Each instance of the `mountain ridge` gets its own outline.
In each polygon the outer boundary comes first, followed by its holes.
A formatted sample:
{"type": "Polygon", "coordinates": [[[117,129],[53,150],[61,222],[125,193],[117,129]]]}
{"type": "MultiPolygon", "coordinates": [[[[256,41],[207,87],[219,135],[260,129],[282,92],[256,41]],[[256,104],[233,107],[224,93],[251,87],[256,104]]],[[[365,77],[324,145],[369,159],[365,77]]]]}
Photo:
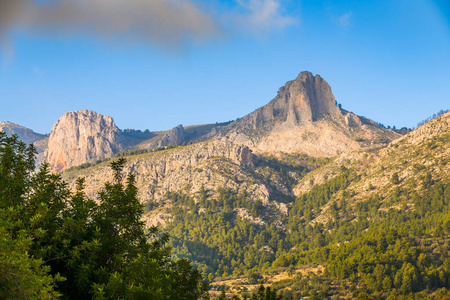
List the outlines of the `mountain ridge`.
{"type": "MultiPolygon", "coordinates": [[[[98,191],[104,181],[112,180],[112,172],[108,166],[115,151],[117,157],[128,156],[123,171],[135,175],[139,198],[147,208],[144,220],[148,226],[159,225],[172,236],[175,257],[188,257],[213,285],[214,289],[233,289],[237,292],[246,287],[223,284],[219,279],[247,274],[250,283],[252,272],[274,272],[281,269],[298,275],[274,284],[276,287],[295,297],[331,297],[356,298],[359,293],[366,293],[378,299],[418,293],[422,296],[450,286],[450,213],[450,113],[437,117],[403,136],[386,129],[372,121],[337,107],[328,84],[317,75],[302,72],[296,80],[289,82],[272,102],[241,119],[223,126],[205,126],[194,136],[192,128],[176,127],[172,130],[158,133],[125,132],[118,129],[110,117],[92,114],[98,129],[87,123],[88,134],[83,133],[83,126],[61,126],[78,132],[68,134],[72,146],[78,146],[80,140],[91,141],[86,137],[99,137],[93,144],[102,146],[102,130],[111,134],[124,148],[113,150],[100,161],[82,168],[72,168],[60,174],[73,190],[78,176],[86,179],[85,193],[91,199],[98,200],[98,191]],[[341,144],[327,152],[322,150],[331,144],[341,144]],[[146,151],[126,151],[144,146],[146,151]],[[298,268],[311,269],[314,273],[304,272],[298,268]],[[315,101],[324,102],[319,108],[315,101]]],[[[83,118],[71,116],[70,122],[83,118]]]]}
{"type": "Polygon", "coordinates": [[[207,137],[227,137],[232,141],[245,144],[260,153],[281,151],[288,152],[300,152],[314,156],[334,156],[346,151],[352,151],[370,147],[380,147],[384,146],[401,135],[382,127],[373,121],[356,115],[338,107],[330,86],[323,78],[305,70],[299,74],[295,80],[288,81],[285,85],[279,88],[277,96],[265,105],[223,128],[216,133],[212,133],[207,137]]]}
{"type": "Polygon", "coordinates": [[[34,132],[34,131],[30,129],[15,123],[7,121],[0,121],[0,131],[3,131],[9,136],[13,135],[11,134],[16,134],[21,140],[28,144],[44,139],[46,135],[34,132]]]}
{"type": "Polygon", "coordinates": [[[194,130],[185,131],[181,124],[166,132],[154,132],[135,130],[119,130],[111,117],[86,110],[64,113],[53,126],[49,138],[42,136],[41,140],[35,139],[39,145],[40,151],[39,162],[48,161],[53,171],[57,173],[73,166],[104,159],[122,151],[141,149],[151,149],[173,145],[180,145],[186,142],[212,139],[225,140],[238,144],[243,144],[259,154],[280,152],[291,153],[302,153],[315,157],[327,157],[339,155],[344,152],[383,147],[401,135],[379,125],[373,121],[356,115],[341,108],[337,104],[329,84],[320,75],[305,71],[280,88],[276,97],[263,106],[241,118],[228,124],[218,124],[204,127],[198,132],[194,130]]]}

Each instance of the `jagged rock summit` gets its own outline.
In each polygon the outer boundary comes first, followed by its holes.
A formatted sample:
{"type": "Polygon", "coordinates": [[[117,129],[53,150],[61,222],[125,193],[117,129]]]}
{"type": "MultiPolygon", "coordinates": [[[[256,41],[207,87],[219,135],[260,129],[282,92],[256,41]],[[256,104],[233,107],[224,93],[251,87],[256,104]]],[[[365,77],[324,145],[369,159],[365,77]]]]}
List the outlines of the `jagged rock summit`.
{"type": "Polygon", "coordinates": [[[330,86],[323,78],[306,71],[300,73],[296,79],[288,82],[278,90],[276,97],[264,106],[225,127],[214,135],[219,138],[228,137],[231,141],[244,144],[257,152],[299,152],[314,156],[332,156],[347,151],[357,150],[363,148],[384,145],[400,136],[394,132],[380,126],[373,121],[356,115],[338,107],[330,86]]]}
{"type": "Polygon", "coordinates": [[[123,135],[110,116],[105,116],[89,110],[82,110],[69,112],[60,117],[53,127],[49,138],[47,154],[47,159],[53,171],[58,172],[62,171],[71,166],[78,165],[86,162],[113,156],[116,153],[123,150],[123,135]]]}
{"type": "Polygon", "coordinates": [[[310,72],[305,71],[300,73],[296,79],[288,82],[278,90],[277,96],[266,105],[253,112],[246,117],[251,120],[255,128],[261,125],[275,120],[279,120],[289,127],[295,126],[319,120],[326,117],[337,118],[341,116],[340,110],[336,105],[335,99],[327,82],[318,75],[314,75],[310,72]]]}

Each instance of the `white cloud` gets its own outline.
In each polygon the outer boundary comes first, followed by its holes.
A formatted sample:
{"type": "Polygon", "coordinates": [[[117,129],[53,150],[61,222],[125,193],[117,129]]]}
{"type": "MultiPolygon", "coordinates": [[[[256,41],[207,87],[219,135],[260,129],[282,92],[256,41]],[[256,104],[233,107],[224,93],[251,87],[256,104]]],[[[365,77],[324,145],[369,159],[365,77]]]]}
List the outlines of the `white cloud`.
{"type": "Polygon", "coordinates": [[[348,27],[351,23],[353,14],[352,12],[348,12],[348,13],[341,15],[338,19],[339,24],[343,27],[348,27]]]}
{"type": "Polygon", "coordinates": [[[279,0],[236,0],[239,5],[244,9],[244,14],[240,16],[240,22],[247,26],[249,30],[266,31],[275,28],[282,28],[296,23],[298,20],[284,13],[284,9],[279,0]]]}

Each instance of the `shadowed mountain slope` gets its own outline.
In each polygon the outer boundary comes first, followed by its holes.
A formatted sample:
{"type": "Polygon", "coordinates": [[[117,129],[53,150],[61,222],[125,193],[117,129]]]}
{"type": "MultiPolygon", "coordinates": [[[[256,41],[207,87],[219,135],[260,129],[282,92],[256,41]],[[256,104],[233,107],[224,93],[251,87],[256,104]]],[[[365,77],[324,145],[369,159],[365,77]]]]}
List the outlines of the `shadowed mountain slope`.
{"type": "Polygon", "coordinates": [[[37,133],[32,130],[17,124],[7,121],[0,121],[0,131],[6,132],[5,133],[9,136],[13,135],[11,134],[16,134],[19,138],[19,139],[28,144],[34,143],[40,140],[45,139],[46,136],[42,134],[37,133]]]}

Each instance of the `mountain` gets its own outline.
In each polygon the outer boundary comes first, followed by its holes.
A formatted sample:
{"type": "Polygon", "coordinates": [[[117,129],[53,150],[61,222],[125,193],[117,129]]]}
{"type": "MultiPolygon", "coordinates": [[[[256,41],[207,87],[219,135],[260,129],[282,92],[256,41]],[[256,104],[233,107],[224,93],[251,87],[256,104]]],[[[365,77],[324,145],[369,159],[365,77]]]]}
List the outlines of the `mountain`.
{"type": "MultiPolygon", "coordinates": [[[[141,154],[128,156],[124,172],[136,174],[136,185],[139,190],[139,197],[143,203],[152,203],[156,205],[162,205],[158,212],[147,214],[147,220],[149,224],[165,223],[164,218],[172,219],[173,214],[169,205],[164,205],[166,196],[168,192],[182,193],[192,195],[198,199],[203,191],[212,197],[219,194],[218,187],[225,188],[238,194],[245,191],[247,197],[253,202],[260,201],[263,206],[275,211],[280,216],[287,212],[287,207],[283,202],[293,197],[289,189],[280,177],[280,172],[272,168],[264,158],[253,155],[250,149],[246,146],[239,145],[225,141],[210,140],[204,142],[162,150],[151,151],[141,154]]],[[[105,159],[103,162],[92,167],[80,169],[74,168],[62,173],[63,178],[67,180],[71,186],[75,186],[75,179],[80,176],[85,177],[88,183],[85,191],[91,197],[95,198],[96,194],[102,183],[110,179],[109,159],[105,159]]],[[[300,176],[302,168],[293,171],[291,176],[300,176]]]]}
{"type": "Polygon", "coordinates": [[[46,156],[45,152],[48,146],[48,136],[43,134],[37,133],[30,129],[14,123],[7,121],[0,121],[0,131],[6,132],[7,136],[11,136],[12,134],[16,134],[19,138],[19,139],[28,144],[33,143],[38,153],[36,157],[36,162],[38,166],[46,160],[46,156]]]}
{"type": "Polygon", "coordinates": [[[64,157],[53,162],[73,190],[76,185],[76,177],[86,177],[85,194],[95,200],[102,183],[112,179],[110,161],[120,157],[128,158],[123,171],[135,175],[140,200],[144,203],[146,211],[144,218],[147,226],[158,224],[170,235],[175,257],[188,257],[211,283],[211,296],[224,289],[237,293],[257,287],[251,284],[262,278],[273,286],[296,299],[363,298],[368,295],[375,299],[405,299],[412,293],[415,298],[443,299],[450,296],[450,138],[450,114],[441,115],[403,136],[338,107],[329,86],[320,76],[302,71],[297,79],[288,82],[267,105],[240,119],[226,124],[189,126],[185,128],[180,125],[169,131],[155,132],[117,129],[112,118],[87,111],[66,113],[55,125],[50,138],[48,152],[58,149],[52,157],[64,157]],[[70,145],[71,152],[64,152],[64,144],[70,145]]]}
{"type": "MultiPolygon", "coordinates": [[[[354,298],[363,293],[382,299],[414,293],[419,297],[441,299],[448,296],[442,288],[449,287],[446,278],[450,277],[450,159],[450,114],[446,114],[430,121],[381,149],[345,153],[330,159],[309,157],[303,154],[288,153],[263,155],[251,152],[251,148],[230,142],[227,138],[129,156],[125,171],[136,174],[140,196],[146,205],[147,212],[145,219],[148,225],[162,224],[171,237],[176,256],[188,258],[209,278],[213,291],[224,289],[236,292],[255,287],[239,276],[251,271],[263,273],[265,280],[294,298],[307,297],[325,298],[330,297],[354,298]]],[[[92,196],[97,187],[111,176],[106,161],[92,167],[62,173],[72,186],[77,175],[86,177],[87,193],[92,196]]]]}
{"type": "Polygon", "coordinates": [[[7,133],[16,132],[26,142],[35,142],[40,153],[38,162],[48,161],[53,172],[59,172],[71,167],[113,156],[118,152],[163,147],[170,145],[180,145],[185,142],[213,139],[219,140],[226,139],[232,143],[245,145],[256,153],[301,153],[314,157],[328,157],[351,151],[384,147],[391,141],[399,137],[398,133],[380,126],[373,121],[344,110],[337,106],[330,87],[327,82],[318,75],[313,76],[311,72],[301,72],[295,80],[289,81],[279,89],[277,96],[266,105],[236,121],[220,124],[191,126],[186,129],[180,125],[168,131],[155,132],[126,129],[122,131],[114,123],[113,118],[87,110],[68,112],[61,116],[53,127],[49,138],[35,133],[18,125],[2,121],[2,127],[7,133]]]}
{"type": "Polygon", "coordinates": [[[8,121],[0,121],[0,131],[6,132],[5,133],[10,137],[13,133],[14,134],[18,135],[19,139],[23,141],[28,144],[37,142],[38,141],[45,139],[46,136],[42,134],[37,133],[28,128],[19,125],[8,121]]]}
{"type": "Polygon", "coordinates": [[[223,128],[212,136],[228,137],[232,142],[245,144],[258,153],[271,152],[303,153],[313,156],[334,156],[344,152],[352,151],[367,148],[373,148],[385,146],[400,135],[377,124],[373,121],[339,108],[328,83],[318,75],[314,75],[309,72],[301,72],[295,80],[289,81],[279,89],[276,97],[264,106],[223,128]]]}
{"type": "MultiPolygon", "coordinates": [[[[147,226],[157,225],[170,236],[175,258],[187,258],[205,275],[211,286],[210,294],[217,297],[223,289],[229,296],[257,288],[260,279],[294,299],[370,299],[450,299],[450,113],[439,116],[402,136],[367,119],[342,109],[336,103],[330,87],[320,76],[303,71],[295,80],[287,82],[272,101],[248,115],[233,122],[184,127],[180,125],[168,131],[156,132],[117,128],[112,118],[88,110],[65,113],[53,127],[50,137],[35,140],[43,145],[48,142],[46,153],[54,171],[58,171],[73,191],[77,186],[76,178],[85,177],[85,195],[94,200],[99,200],[98,190],[114,176],[109,164],[120,157],[126,157],[123,174],[134,174],[139,199],[145,206],[144,220],[147,226]]],[[[10,134],[13,127],[26,138],[33,132],[11,123],[1,122],[10,134]]]]}
{"type": "Polygon", "coordinates": [[[124,138],[121,132],[110,116],[104,116],[88,110],[68,112],[58,119],[53,127],[48,142],[47,159],[53,171],[58,172],[62,171],[71,166],[81,164],[89,161],[101,159],[112,156],[116,153],[124,149],[124,138]]]}

